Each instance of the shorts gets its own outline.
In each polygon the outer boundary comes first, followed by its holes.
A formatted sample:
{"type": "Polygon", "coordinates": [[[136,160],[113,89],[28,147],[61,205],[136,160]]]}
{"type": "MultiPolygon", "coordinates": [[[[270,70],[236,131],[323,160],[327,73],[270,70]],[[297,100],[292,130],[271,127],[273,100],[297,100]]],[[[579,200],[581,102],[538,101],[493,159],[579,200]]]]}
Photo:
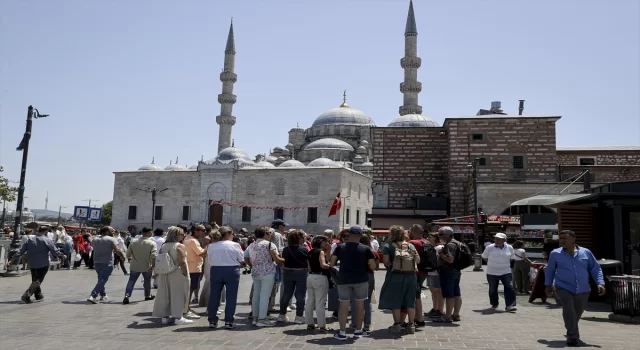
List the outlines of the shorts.
{"type": "Polygon", "coordinates": [[[461,272],[454,270],[440,270],[439,275],[441,288],[443,299],[452,298],[461,296],[460,289],[460,284],[461,272]]]}
{"type": "Polygon", "coordinates": [[[417,281],[416,292],[416,299],[421,299],[422,290],[422,286],[427,277],[427,275],[425,274],[416,274],[417,281]]]}
{"type": "Polygon", "coordinates": [[[200,280],[202,273],[200,272],[196,273],[189,273],[190,277],[190,288],[193,289],[197,289],[199,288],[200,280]]]}
{"type": "Polygon", "coordinates": [[[352,300],[359,301],[363,301],[368,299],[368,294],[369,284],[367,281],[362,283],[337,285],[339,301],[344,302],[349,302],[352,300]]]}
{"type": "Polygon", "coordinates": [[[427,278],[427,286],[430,288],[437,289],[441,289],[440,276],[436,274],[437,275],[428,275],[427,278]]]}

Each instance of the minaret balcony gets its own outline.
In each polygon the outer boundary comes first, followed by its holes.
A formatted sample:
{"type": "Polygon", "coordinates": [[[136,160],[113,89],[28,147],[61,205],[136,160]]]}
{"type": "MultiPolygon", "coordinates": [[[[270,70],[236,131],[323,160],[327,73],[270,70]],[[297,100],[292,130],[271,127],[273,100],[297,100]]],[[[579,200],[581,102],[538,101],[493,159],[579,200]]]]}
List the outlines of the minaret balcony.
{"type": "Polygon", "coordinates": [[[422,106],[416,105],[411,105],[407,106],[400,106],[399,109],[399,113],[402,117],[402,115],[415,114],[422,114],[422,106]]]}
{"type": "Polygon", "coordinates": [[[230,82],[235,83],[237,80],[237,74],[233,73],[234,72],[222,71],[224,72],[220,73],[220,81],[224,83],[225,82],[230,82]]]}
{"type": "Polygon", "coordinates": [[[236,95],[230,94],[219,94],[218,97],[218,102],[221,104],[235,104],[236,102],[236,95]]]}
{"type": "Polygon", "coordinates": [[[406,83],[402,82],[404,83],[400,83],[400,91],[403,93],[410,92],[417,93],[421,92],[422,88],[422,83],[420,82],[412,82],[406,83]]]}
{"type": "Polygon", "coordinates": [[[222,116],[220,115],[216,117],[216,120],[217,124],[222,125],[231,125],[231,126],[235,125],[236,121],[236,117],[232,116],[222,116]]]}
{"type": "Polygon", "coordinates": [[[403,57],[405,58],[401,58],[401,66],[403,69],[406,68],[410,68],[417,69],[421,67],[421,58],[419,57],[403,57]]]}

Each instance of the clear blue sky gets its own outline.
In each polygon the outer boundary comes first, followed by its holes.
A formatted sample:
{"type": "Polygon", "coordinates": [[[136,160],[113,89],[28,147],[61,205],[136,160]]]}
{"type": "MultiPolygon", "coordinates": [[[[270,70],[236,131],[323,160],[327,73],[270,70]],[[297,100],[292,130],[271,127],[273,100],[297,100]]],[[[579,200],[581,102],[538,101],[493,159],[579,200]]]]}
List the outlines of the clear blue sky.
{"type": "MultiPolygon", "coordinates": [[[[182,164],[194,165],[203,154],[206,160],[216,156],[218,129],[214,119],[221,109],[216,99],[222,88],[219,79],[230,18],[234,18],[236,41],[237,103],[233,109],[238,121],[233,130],[236,146],[243,148],[252,156],[287,143],[288,130],[297,124],[308,128],[318,115],[341,104],[342,90],[347,88],[349,105],[367,112],[380,126],[396,117],[403,100],[398,87],[404,76],[398,60],[403,56],[404,30],[409,0],[241,1],[132,1],[36,0],[0,2],[0,163],[9,179],[18,181],[21,153],[14,151],[23,134],[27,107],[30,103],[51,117],[34,121],[26,188],[26,207],[43,208],[47,189],[49,193],[49,209],[83,204],[80,200],[94,198],[101,204],[112,199],[114,171],[134,170],[154,159],[163,167],[178,156],[182,164]]],[[[425,113],[441,123],[447,117],[472,115],[499,99],[507,112],[517,113],[518,99],[526,99],[525,113],[532,115],[559,115],[557,138],[559,146],[640,145],[639,32],[640,3],[636,0],[438,1],[416,0],[419,51],[423,63],[418,76],[424,87],[419,99],[425,113]]]]}

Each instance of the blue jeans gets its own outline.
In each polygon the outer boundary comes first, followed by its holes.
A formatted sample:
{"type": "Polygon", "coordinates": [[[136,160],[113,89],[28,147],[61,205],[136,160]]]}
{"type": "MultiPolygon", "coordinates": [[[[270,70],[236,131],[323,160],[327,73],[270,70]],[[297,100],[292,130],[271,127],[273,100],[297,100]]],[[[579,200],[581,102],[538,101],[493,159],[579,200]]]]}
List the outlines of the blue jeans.
{"type": "Polygon", "coordinates": [[[223,287],[226,287],[225,324],[233,324],[234,320],[234,316],[236,309],[237,299],[240,277],[240,266],[212,266],[210,269],[210,295],[208,305],[208,319],[209,323],[218,323],[217,309],[220,304],[223,287]]]}
{"type": "Polygon", "coordinates": [[[106,296],[105,286],[114,268],[112,263],[95,263],[94,268],[98,276],[98,280],[96,285],[91,293],[91,297],[97,297],[98,295],[102,296],[106,296]]]}
{"type": "Polygon", "coordinates": [[[516,298],[515,293],[513,289],[512,275],[513,274],[509,273],[501,276],[487,274],[487,280],[489,284],[489,293],[490,303],[492,307],[497,307],[499,304],[498,288],[499,282],[502,282],[504,289],[504,295],[506,306],[516,306],[516,298]]]}
{"type": "MultiPolygon", "coordinates": [[[[372,321],[371,319],[372,315],[371,298],[374,291],[375,285],[375,278],[373,273],[369,273],[368,290],[368,298],[364,302],[364,325],[371,325],[372,321]]],[[[355,325],[355,318],[356,320],[355,313],[356,311],[355,300],[351,299],[351,323],[355,325]]]]}
{"type": "Polygon", "coordinates": [[[143,282],[145,297],[149,297],[151,294],[151,280],[152,272],[142,272],[130,271],[129,279],[126,287],[125,296],[128,297],[132,296],[133,289],[140,275],[144,276],[143,277],[143,282]]]}
{"type": "Polygon", "coordinates": [[[306,287],[308,272],[306,269],[298,270],[288,270],[286,268],[283,272],[283,292],[280,301],[280,315],[286,315],[288,307],[295,292],[296,302],[296,316],[302,317],[304,314],[306,293],[307,285],[306,287]]]}
{"type": "Polygon", "coordinates": [[[65,253],[66,258],[63,262],[61,267],[64,268],[68,268],[72,265],[70,265],[71,261],[71,257],[72,255],[70,251],[69,253],[65,253]]]}
{"type": "Polygon", "coordinates": [[[263,319],[267,318],[267,314],[269,305],[269,299],[270,299],[275,281],[275,274],[269,274],[269,275],[258,277],[253,277],[253,287],[252,310],[252,316],[256,319],[263,319]]]}

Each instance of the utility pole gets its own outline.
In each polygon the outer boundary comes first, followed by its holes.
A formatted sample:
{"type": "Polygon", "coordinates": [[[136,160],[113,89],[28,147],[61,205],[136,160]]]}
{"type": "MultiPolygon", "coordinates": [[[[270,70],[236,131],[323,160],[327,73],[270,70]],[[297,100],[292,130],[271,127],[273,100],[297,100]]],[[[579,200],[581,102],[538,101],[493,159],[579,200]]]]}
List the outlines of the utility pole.
{"type": "Polygon", "coordinates": [[[151,227],[153,230],[155,223],[155,212],[156,200],[157,194],[161,193],[169,189],[165,188],[161,190],[159,190],[155,187],[153,188],[141,189],[137,189],[144,192],[151,193],[152,203],[151,227]]]}
{"type": "Polygon", "coordinates": [[[61,209],[63,208],[67,208],[67,206],[61,206],[60,204],[59,209],[57,224],[59,227],[61,220],[61,209]]]}
{"type": "MultiPolygon", "coordinates": [[[[19,252],[20,245],[19,241],[21,233],[21,229],[20,231],[24,201],[24,196],[29,144],[32,132],[32,123],[33,119],[48,117],[48,115],[40,114],[39,111],[31,106],[29,106],[28,109],[25,132],[19,145],[15,150],[23,152],[22,158],[20,182],[19,184],[17,202],[15,215],[14,232],[8,256],[9,261],[19,252]]],[[[18,263],[12,269],[5,272],[4,276],[22,276],[21,272],[18,268],[18,263]]]]}
{"type": "Polygon", "coordinates": [[[472,177],[473,184],[474,206],[474,240],[476,247],[474,257],[474,267],[473,271],[483,271],[482,266],[482,261],[479,252],[481,245],[479,242],[479,224],[478,201],[477,174],[477,168],[479,164],[480,159],[479,157],[475,157],[472,164],[472,170],[473,168],[472,177]]]}
{"type": "MultiPolygon", "coordinates": [[[[85,200],[81,200],[84,202],[88,202],[88,206],[90,210],[92,207],[91,205],[92,201],[97,202],[101,201],[98,199],[87,199],[85,200]]],[[[79,225],[81,230],[82,228],[82,221],[81,220],[79,225]]],[[[86,219],[85,221],[85,227],[86,225],[86,219]]]]}

